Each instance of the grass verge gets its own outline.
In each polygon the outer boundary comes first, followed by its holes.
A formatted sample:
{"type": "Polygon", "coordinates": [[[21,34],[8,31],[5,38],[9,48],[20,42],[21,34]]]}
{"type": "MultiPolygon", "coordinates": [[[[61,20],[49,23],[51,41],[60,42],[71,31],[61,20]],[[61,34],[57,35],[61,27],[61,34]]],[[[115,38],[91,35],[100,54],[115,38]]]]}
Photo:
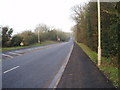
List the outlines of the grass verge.
{"type": "Polygon", "coordinates": [[[35,44],[27,46],[22,46],[12,47],[8,47],[0,49],[0,52],[2,50],[3,51],[7,51],[20,49],[33,47],[41,46],[50,44],[59,43],[56,41],[44,41],[46,42],[42,42],[41,44],[36,43],[38,44],[35,44]]]}
{"type": "MultiPolygon", "coordinates": [[[[99,68],[105,75],[108,79],[112,81],[114,86],[118,88],[120,88],[120,81],[119,83],[120,77],[119,79],[118,73],[120,73],[119,69],[111,64],[110,62],[110,58],[102,57],[101,59],[102,61],[101,66],[99,68]]],[[[85,45],[81,43],[77,43],[83,50],[90,58],[97,66],[97,53],[93,51],[88,47],[85,45]]]]}

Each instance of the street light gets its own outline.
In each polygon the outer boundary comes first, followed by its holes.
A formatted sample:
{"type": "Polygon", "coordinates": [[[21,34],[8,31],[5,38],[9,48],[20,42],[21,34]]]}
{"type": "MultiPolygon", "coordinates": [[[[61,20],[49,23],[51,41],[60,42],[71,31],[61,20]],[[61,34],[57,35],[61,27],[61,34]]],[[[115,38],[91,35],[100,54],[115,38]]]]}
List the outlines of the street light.
{"type": "Polygon", "coordinates": [[[97,1],[98,6],[97,4],[98,8],[98,66],[100,66],[101,62],[101,24],[100,20],[101,22],[100,17],[100,0],[97,1]]]}
{"type": "Polygon", "coordinates": [[[57,33],[57,42],[58,40],[58,31],[56,29],[57,33]]]}
{"type": "Polygon", "coordinates": [[[38,32],[38,43],[40,43],[40,39],[39,36],[40,38],[39,33],[39,28],[37,28],[38,32]]]}

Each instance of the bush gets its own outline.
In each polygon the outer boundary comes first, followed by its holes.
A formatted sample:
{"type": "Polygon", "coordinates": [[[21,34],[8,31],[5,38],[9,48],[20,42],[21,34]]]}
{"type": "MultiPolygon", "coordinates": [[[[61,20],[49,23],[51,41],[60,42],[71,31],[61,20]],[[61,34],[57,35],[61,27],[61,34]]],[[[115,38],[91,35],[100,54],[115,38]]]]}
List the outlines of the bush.
{"type": "Polygon", "coordinates": [[[25,44],[23,45],[28,45],[32,44],[37,43],[37,35],[31,31],[25,31],[20,34],[18,35],[22,38],[22,42],[25,44]]]}
{"type": "Polygon", "coordinates": [[[15,35],[14,37],[13,35],[11,42],[11,46],[20,46],[21,41],[22,43],[23,38],[17,35],[15,35]]]}

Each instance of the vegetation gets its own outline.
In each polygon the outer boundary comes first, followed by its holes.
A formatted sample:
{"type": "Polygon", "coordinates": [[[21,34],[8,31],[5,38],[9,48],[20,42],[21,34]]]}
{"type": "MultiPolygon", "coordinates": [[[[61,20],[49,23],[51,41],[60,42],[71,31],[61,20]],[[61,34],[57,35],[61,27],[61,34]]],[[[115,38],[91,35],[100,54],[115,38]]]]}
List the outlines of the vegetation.
{"type": "Polygon", "coordinates": [[[38,43],[38,38],[40,42],[39,43],[41,44],[46,41],[67,41],[69,39],[69,35],[71,34],[63,32],[60,30],[58,30],[54,28],[55,29],[51,29],[47,26],[43,24],[39,24],[41,25],[38,25],[34,31],[34,32],[30,30],[27,30],[20,33],[16,34],[13,36],[12,37],[13,29],[6,26],[1,28],[2,32],[1,30],[2,34],[1,32],[2,40],[2,47],[4,47],[3,51],[4,50],[6,50],[10,48],[6,48],[7,47],[12,47],[14,48],[11,48],[12,49],[17,48],[24,48],[22,47],[15,47],[18,46],[22,46],[20,45],[22,42],[23,46],[27,46],[32,45],[38,43]]]}
{"type": "Polygon", "coordinates": [[[4,51],[16,50],[20,49],[33,47],[41,46],[50,44],[59,43],[56,41],[46,41],[42,43],[43,44],[37,43],[32,45],[26,46],[21,46],[9,47],[2,48],[2,50],[0,47],[0,52],[1,50],[4,51]]]}
{"type": "Polygon", "coordinates": [[[47,26],[43,24],[40,24],[36,27],[35,32],[35,33],[37,36],[39,31],[40,42],[47,40],[50,40],[57,41],[59,37],[60,41],[67,41],[69,38],[69,33],[62,32],[61,30],[53,28],[54,29],[51,29],[47,26]]]}
{"type": "Polygon", "coordinates": [[[5,46],[9,46],[10,44],[10,42],[8,41],[10,41],[13,30],[12,28],[4,27],[2,29],[2,45],[5,46]]]}
{"type": "MultiPolygon", "coordinates": [[[[120,43],[118,40],[120,32],[119,27],[120,29],[120,18],[116,13],[116,8],[115,10],[116,3],[104,2],[105,3],[101,3],[101,36],[102,52],[102,56],[109,57],[111,58],[113,64],[117,65],[118,63],[118,59],[115,58],[118,57],[118,52],[119,50],[118,45],[119,47],[120,43]]],[[[75,33],[75,37],[78,42],[83,43],[92,49],[92,50],[97,52],[98,44],[98,38],[97,21],[97,3],[95,2],[89,2],[89,3],[84,6],[85,7],[79,6],[80,5],[74,7],[73,10],[74,11],[73,18],[76,22],[76,24],[72,29],[75,33]]]]}
{"type": "MultiPolygon", "coordinates": [[[[115,86],[118,86],[118,77],[119,77],[117,73],[118,73],[118,69],[120,68],[118,60],[120,50],[119,46],[120,46],[120,10],[120,2],[102,2],[100,3],[101,7],[101,11],[100,9],[101,15],[101,41],[102,47],[101,45],[102,51],[102,64],[100,67],[100,69],[104,71],[109,78],[109,79],[113,81],[115,86]]],[[[96,63],[97,62],[97,58],[98,40],[98,24],[97,19],[98,21],[97,10],[97,3],[95,2],[89,2],[89,3],[84,5],[84,6],[77,5],[72,8],[73,12],[72,18],[76,23],[77,24],[73,26],[72,30],[74,33],[75,38],[78,43],[84,43],[79,45],[82,47],[87,49],[84,49],[91,59],[96,63]],[[84,46],[85,45],[87,46],[84,46]]]]}
{"type": "MultiPolygon", "coordinates": [[[[114,85],[114,86],[119,87],[120,87],[120,82],[119,81],[120,77],[118,77],[118,72],[119,72],[118,68],[113,65],[111,65],[111,61],[110,58],[102,57],[102,63],[100,67],[99,66],[100,70],[102,70],[104,72],[108,79],[112,81],[114,85]]],[[[92,61],[93,59],[93,61],[97,66],[97,57],[98,57],[96,52],[91,50],[89,47],[81,43],[77,43],[83,50],[90,58],[92,61]]]]}

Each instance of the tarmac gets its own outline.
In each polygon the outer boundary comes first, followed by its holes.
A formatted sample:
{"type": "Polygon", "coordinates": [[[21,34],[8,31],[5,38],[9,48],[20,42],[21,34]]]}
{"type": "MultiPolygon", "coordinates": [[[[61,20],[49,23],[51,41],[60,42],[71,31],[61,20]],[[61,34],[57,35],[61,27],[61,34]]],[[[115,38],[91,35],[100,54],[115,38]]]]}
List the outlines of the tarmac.
{"type": "Polygon", "coordinates": [[[75,42],[74,47],[69,60],[64,72],[61,78],[59,84],[58,82],[57,88],[115,88],[110,80],[108,80],[105,76],[102,71],[99,70],[99,69],[86,54],[75,42]]]}

